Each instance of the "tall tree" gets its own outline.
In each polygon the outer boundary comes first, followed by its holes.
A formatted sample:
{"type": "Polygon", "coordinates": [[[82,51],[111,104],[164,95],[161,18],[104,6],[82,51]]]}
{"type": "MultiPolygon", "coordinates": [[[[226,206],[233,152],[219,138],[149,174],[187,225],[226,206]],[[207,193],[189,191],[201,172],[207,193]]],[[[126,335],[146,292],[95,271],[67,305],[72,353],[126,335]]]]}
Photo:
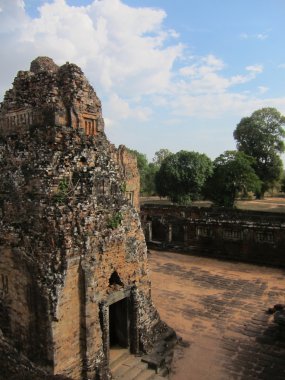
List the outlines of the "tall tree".
{"type": "Polygon", "coordinates": [[[171,151],[165,148],[163,148],[156,152],[155,153],[153,160],[153,163],[159,167],[160,167],[164,159],[174,153],[171,152],[171,151]]]}
{"type": "Polygon", "coordinates": [[[233,207],[236,198],[239,193],[245,195],[250,191],[254,192],[259,191],[261,183],[252,166],[254,162],[254,159],[242,152],[236,151],[227,151],[214,160],[214,168],[212,176],[207,181],[204,188],[204,192],[205,196],[216,204],[228,207],[233,207]]]}
{"type": "Polygon", "coordinates": [[[157,192],[161,196],[168,196],[173,202],[181,204],[189,204],[200,197],[202,188],[207,178],[212,172],[212,162],[205,154],[201,154],[196,152],[181,151],[170,155],[163,160],[160,168],[156,175],[155,179],[157,192]]]}
{"type": "Polygon", "coordinates": [[[260,189],[259,197],[263,197],[265,192],[279,180],[282,172],[282,162],[279,156],[285,149],[284,143],[285,131],[283,127],[285,124],[285,117],[277,109],[268,107],[256,111],[249,117],[243,118],[237,126],[234,132],[234,137],[237,141],[237,149],[255,158],[255,162],[253,166],[256,173],[263,183],[260,189]]]}

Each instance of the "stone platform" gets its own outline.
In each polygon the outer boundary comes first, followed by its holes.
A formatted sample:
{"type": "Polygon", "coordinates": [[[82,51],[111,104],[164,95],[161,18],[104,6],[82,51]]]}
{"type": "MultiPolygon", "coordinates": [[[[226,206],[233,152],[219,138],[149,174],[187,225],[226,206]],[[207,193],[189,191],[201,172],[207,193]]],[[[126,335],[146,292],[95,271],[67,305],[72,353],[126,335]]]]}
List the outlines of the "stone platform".
{"type": "Polygon", "coordinates": [[[176,350],[171,380],[285,380],[285,339],[282,330],[278,324],[274,322],[274,317],[266,312],[268,308],[277,303],[284,303],[285,297],[285,283],[284,270],[234,262],[229,262],[160,251],[160,252],[151,251],[149,256],[151,273],[153,298],[162,318],[173,327],[182,338],[184,347],[180,346],[176,350]]]}

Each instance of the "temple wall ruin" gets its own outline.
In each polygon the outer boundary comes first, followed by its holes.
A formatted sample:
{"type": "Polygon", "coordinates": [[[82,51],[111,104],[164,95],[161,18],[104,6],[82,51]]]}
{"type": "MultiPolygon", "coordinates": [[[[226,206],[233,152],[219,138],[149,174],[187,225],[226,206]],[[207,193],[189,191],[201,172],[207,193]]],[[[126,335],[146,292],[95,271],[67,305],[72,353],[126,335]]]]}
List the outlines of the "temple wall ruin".
{"type": "Polygon", "coordinates": [[[194,253],[215,257],[221,257],[236,260],[285,267],[285,215],[262,212],[208,208],[173,206],[143,205],[141,209],[141,216],[146,238],[148,245],[168,249],[176,249],[185,252],[194,253]]]}
{"type": "Polygon", "coordinates": [[[49,57],[40,57],[31,63],[30,71],[19,72],[0,106],[0,217],[0,352],[7,352],[0,359],[0,364],[10,376],[28,369],[37,373],[68,376],[74,380],[100,380],[111,379],[109,360],[111,345],[120,344],[134,354],[148,353],[160,337],[167,332],[176,335],[161,320],[152,302],[147,260],[147,249],[139,215],[139,175],[135,159],[123,145],[117,149],[106,139],[100,101],[80,69],[75,65],[68,63],[58,68],[49,57]],[[8,358],[15,346],[19,350],[13,356],[13,362],[8,358]],[[22,356],[29,365],[22,366],[22,356]]]}
{"type": "Polygon", "coordinates": [[[17,132],[28,127],[42,125],[52,125],[60,127],[65,126],[76,128],[82,128],[86,135],[96,136],[96,133],[104,131],[104,122],[101,113],[101,103],[97,97],[93,97],[92,102],[89,96],[90,91],[94,91],[82,73],[81,69],[75,65],[67,63],[59,68],[57,65],[50,65],[50,59],[44,56],[38,66],[31,66],[30,71],[19,71],[13,83],[13,89],[6,92],[5,97],[0,109],[0,131],[7,133],[10,132],[17,132]],[[71,88],[77,93],[76,97],[72,95],[71,88]],[[75,90],[80,87],[80,92],[75,90]]]}
{"type": "Polygon", "coordinates": [[[131,152],[127,151],[129,150],[121,144],[117,150],[113,145],[113,155],[112,153],[113,158],[117,163],[124,179],[124,181],[121,185],[125,193],[125,195],[131,205],[132,204],[139,212],[140,206],[140,177],[137,165],[137,159],[131,152]]]}
{"type": "Polygon", "coordinates": [[[0,116],[0,132],[5,134],[10,133],[18,133],[22,130],[26,130],[29,126],[37,125],[43,123],[44,118],[40,111],[33,110],[18,110],[7,112],[4,116],[0,116]]]}

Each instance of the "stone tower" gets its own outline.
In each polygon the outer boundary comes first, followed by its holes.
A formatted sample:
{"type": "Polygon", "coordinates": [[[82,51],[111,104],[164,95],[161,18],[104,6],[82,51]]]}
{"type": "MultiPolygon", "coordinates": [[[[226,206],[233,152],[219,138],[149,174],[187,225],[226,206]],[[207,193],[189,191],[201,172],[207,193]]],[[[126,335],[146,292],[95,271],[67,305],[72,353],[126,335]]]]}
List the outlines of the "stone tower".
{"type": "Polygon", "coordinates": [[[166,329],[152,303],[148,273],[146,246],[137,210],[138,202],[139,179],[135,161],[122,146],[118,150],[106,140],[100,100],[78,66],[67,63],[59,68],[50,58],[40,57],[32,62],[30,71],[18,71],[11,90],[7,91],[0,109],[0,341],[0,352],[4,344],[16,355],[13,366],[3,355],[1,365],[7,376],[23,369],[53,374],[61,374],[75,380],[88,379],[110,379],[109,354],[113,344],[128,347],[131,353],[149,352],[160,333],[166,329]],[[17,353],[26,359],[25,365],[16,357],[17,353]]]}

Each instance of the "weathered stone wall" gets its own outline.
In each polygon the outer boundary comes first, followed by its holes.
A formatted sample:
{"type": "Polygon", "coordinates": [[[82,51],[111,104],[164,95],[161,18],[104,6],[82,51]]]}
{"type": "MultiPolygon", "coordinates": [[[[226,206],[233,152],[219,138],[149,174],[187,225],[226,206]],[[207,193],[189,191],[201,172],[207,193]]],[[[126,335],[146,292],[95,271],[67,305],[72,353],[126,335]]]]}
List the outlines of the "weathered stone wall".
{"type": "Polygon", "coordinates": [[[141,216],[146,238],[150,245],[155,242],[163,242],[158,246],[177,249],[186,252],[202,254],[211,256],[278,266],[285,266],[285,215],[262,212],[208,208],[144,205],[141,209],[141,216]]]}
{"type": "MultiPolygon", "coordinates": [[[[50,377],[45,376],[45,372],[40,369],[33,364],[19,349],[15,347],[14,341],[7,338],[0,330],[0,380],[7,380],[11,378],[14,380],[22,380],[23,378],[27,378],[30,380],[54,380],[50,377]],[[23,375],[26,374],[26,377],[23,375]]],[[[64,380],[69,380],[67,379],[61,379],[64,380]]]]}
{"type": "Polygon", "coordinates": [[[106,379],[110,377],[109,362],[109,305],[125,297],[129,303],[130,329],[129,344],[132,352],[137,353],[150,350],[154,341],[166,326],[161,321],[151,301],[147,262],[146,246],[139,216],[134,206],[138,207],[139,179],[136,162],[122,146],[118,151],[108,141],[104,133],[100,101],[79,68],[75,65],[67,64],[59,68],[48,58],[39,58],[32,63],[30,72],[20,72],[14,82],[13,89],[7,92],[0,109],[0,116],[6,120],[0,130],[0,291],[1,329],[12,345],[18,345],[20,352],[43,371],[55,374],[62,374],[74,379],[106,379]],[[43,118],[36,123],[22,122],[20,117],[13,127],[7,122],[7,115],[20,109],[39,113],[43,118]],[[92,114],[97,129],[91,133],[82,123],[87,114],[92,114]],[[133,191],[133,206],[126,196],[126,191],[133,191]]]}
{"type": "Polygon", "coordinates": [[[0,318],[9,318],[3,325],[8,329],[8,325],[11,335],[17,336],[17,344],[21,346],[29,345],[29,326],[30,322],[29,311],[30,304],[28,298],[29,297],[28,292],[31,287],[32,280],[28,271],[27,265],[23,262],[16,252],[9,247],[1,252],[2,255],[0,264],[1,282],[0,289],[2,302],[6,303],[11,292],[14,296],[9,303],[9,315],[2,313],[0,318]]]}
{"type": "Polygon", "coordinates": [[[139,211],[140,207],[140,177],[137,165],[137,158],[131,153],[127,150],[125,146],[121,145],[115,152],[115,159],[119,166],[125,181],[123,184],[123,186],[125,189],[126,196],[130,203],[139,211]]]}
{"type": "Polygon", "coordinates": [[[29,261],[25,260],[22,256],[21,247],[16,247],[12,245],[5,244],[0,246],[1,257],[0,262],[0,276],[1,280],[0,291],[0,328],[7,338],[12,339],[16,348],[25,352],[36,361],[45,366],[49,364],[52,358],[50,354],[49,347],[51,343],[51,330],[49,326],[49,320],[45,318],[46,312],[46,306],[45,301],[38,290],[34,273],[33,267],[29,261]],[[45,345],[40,344],[44,341],[45,345]]]}
{"type": "Polygon", "coordinates": [[[31,126],[44,125],[78,127],[84,129],[86,135],[94,135],[104,130],[104,122],[101,113],[101,103],[93,89],[84,76],[80,68],[73,64],[67,63],[59,68],[50,58],[44,57],[40,57],[32,62],[30,71],[19,71],[13,83],[13,88],[6,92],[4,99],[0,109],[0,129],[1,133],[17,133],[19,129],[23,129],[31,126]]]}
{"type": "Polygon", "coordinates": [[[82,297],[80,293],[82,285],[80,281],[80,273],[79,260],[70,260],[68,263],[68,267],[66,273],[64,285],[59,295],[57,307],[56,318],[53,324],[54,358],[54,373],[64,373],[76,378],[80,378],[82,367],[82,348],[81,343],[82,325],[82,312],[81,307],[82,297]]]}

